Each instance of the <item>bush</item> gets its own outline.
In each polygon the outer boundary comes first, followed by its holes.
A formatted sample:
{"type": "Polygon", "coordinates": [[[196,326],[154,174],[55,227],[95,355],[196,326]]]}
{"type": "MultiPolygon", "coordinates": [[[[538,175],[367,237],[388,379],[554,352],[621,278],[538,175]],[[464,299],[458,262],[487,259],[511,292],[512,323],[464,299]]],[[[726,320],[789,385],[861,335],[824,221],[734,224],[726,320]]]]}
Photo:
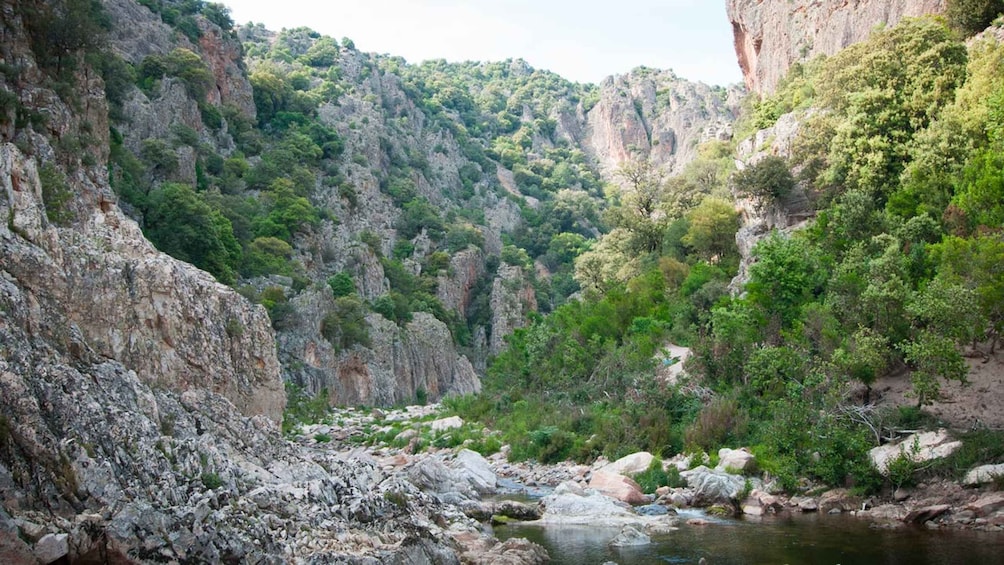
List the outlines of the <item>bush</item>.
{"type": "Polygon", "coordinates": [[[746,435],[749,418],[736,400],[718,397],[714,399],[711,403],[702,409],[694,423],[685,431],[685,439],[687,447],[713,452],[722,446],[733,442],[746,435]]]}
{"type": "Polygon", "coordinates": [[[675,465],[670,465],[664,471],[662,459],[655,457],[646,470],[633,476],[633,478],[641,487],[643,492],[647,494],[652,494],[659,488],[665,486],[673,488],[686,486],[686,481],[680,477],[679,471],[675,465]]]}
{"type": "Polygon", "coordinates": [[[334,309],[323,317],[321,328],[321,333],[337,352],[347,350],[358,344],[367,347],[371,344],[367,323],[365,318],[366,310],[361,300],[354,294],[336,299],[334,309]]]}
{"type": "Polygon", "coordinates": [[[994,20],[997,16],[1004,12],[1004,1],[1000,0],[948,0],[946,8],[946,16],[951,27],[966,36],[974,35],[986,29],[994,20]]]}
{"type": "Polygon", "coordinates": [[[795,188],[795,180],[785,159],[774,156],[769,156],[735,174],[732,181],[735,189],[738,193],[755,199],[761,207],[774,204],[786,197],[795,188]]]}
{"type": "Polygon", "coordinates": [[[47,219],[55,225],[66,226],[75,219],[75,215],[69,207],[69,203],[73,196],[65,177],[57,168],[50,163],[45,163],[38,172],[42,190],[42,197],[47,219]]]}

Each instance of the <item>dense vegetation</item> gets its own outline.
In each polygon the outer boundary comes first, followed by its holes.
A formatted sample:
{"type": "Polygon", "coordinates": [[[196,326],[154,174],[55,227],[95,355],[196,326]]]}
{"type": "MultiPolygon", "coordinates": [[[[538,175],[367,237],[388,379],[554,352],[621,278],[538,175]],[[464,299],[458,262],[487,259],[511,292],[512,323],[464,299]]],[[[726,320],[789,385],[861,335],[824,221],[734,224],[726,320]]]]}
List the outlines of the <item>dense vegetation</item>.
{"type": "Polygon", "coordinates": [[[966,379],[967,367],[961,352],[992,353],[1003,327],[1004,197],[1002,146],[1004,130],[1004,47],[989,39],[969,49],[938,19],[908,20],[836,55],[794,68],[775,96],[756,102],[740,131],[769,126],[784,112],[817,109],[802,116],[803,128],[790,160],[769,157],[733,177],[733,188],[763,206],[778,206],[799,180],[817,214],[806,230],[766,238],[757,246],[744,293],[730,296],[724,286],[735,269],[735,252],[724,235],[736,224],[711,195],[685,213],[652,214],[653,206],[666,206],[675,191],[660,192],[650,201],[643,176],[636,192],[608,212],[616,228],[576,262],[576,277],[588,293],[583,301],[567,305],[510,338],[510,348],[491,365],[485,395],[453,402],[459,412],[503,429],[516,457],[587,459],[601,453],[612,457],[643,448],[666,456],[684,449],[713,451],[722,445],[751,444],[765,469],[792,489],[803,476],[833,484],[878,485],[865,457],[883,428],[915,415],[909,410],[881,414],[868,404],[868,386],[884,375],[903,374],[912,380],[917,408],[937,401],[941,382],[966,379]],[[691,345],[695,355],[687,370],[697,378],[680,390],[652,378],[657,365],[669,362],[659,350],[670,341],[691,345]],[[604,264],[605,252],[617,258],[604,264]]]}
{"type": "MultiPolygon", "coordinates": [[[[338,353],[371,343],[366,317],[372,311],[404,327],[421,310],[447,323],[458,346],[470,346],[474,330],[488,326],[487,287],[500,263],[518,266],[534,286],[542,315],[508,339],[508,348],[490,362],[483,395],[451,400],[453,410],[500,430],[514,458],[586,460],[644,449],[663,455],[752,444],[762,467],[791,489],[804,476],[831,484],[878,485],[864,457],[884,428],[918,419],[923,407],[938,401],[940,384],[966,376],[964,353],[992,354],[1004,326],[1004,86],[1004,47],[988,39],[967,47],[961,40],[1001,13],[994,3],[949,2],[948,24],[936,19],[909,20],[835,56],[796,66],[774,96],[753,102],[739,133],[770,126],[784,113],[798,112],[803,128],[790,156],[765,158],[735,173],[732,143],[710,142],[682,173],[669,179],[641,158],[621,165],[616,183],[604,184],[584,153],[556,134],[555,113],[594,105],[598,91],[514,61],[487,64],[430,62],[412,66],[397,58],[357,53],[352,45],[299,27],[272,37],[258,26],[235,30],[225,7],[194,0],[141,2],[191,43],[208,24],[243,39],[257,117],[210,101],[211,71],[197,52],[182,46],[131,65],[101,47],[108,18],[93,0],[19,4],[40,25],[28,30],[41,64],[58,87],[85,61],[104,77],[113,125],[109,169],[112,186],[158,248],[200,267],[265,305],[278,329],[291,311],[290,296],[311,285],[331,292],[333,303],[319,330],[338,353]],[[379,263],[390,288],[369,301],[360,294],[361,259],[329,268],[309,249],[311,242],[360,210],[360,187],[372,181],[390,211],[390,224],[357,232],[358,250],[379,263]],[[508,198],[519,205],[521,225],[505,235],[499,257],[491,257],[465,319],[439,302],[435,287],[459,252],[485,252],[486,204],[508,198]],[[748,198],[761,210],[784,208],[790,194],[804,191],[816,217],[807,229],[762,240],[742,294],[728,291],[738,267],[736,195],[748,198]],[[195,103],[201,123],[173,126],[168,139],[152,138],[130,146],[121,134],[125,99],[135,87],[153,100],[178,87],[195,103]],[[889,374],[911,378],[917,408],[882,414],[868,405],[871,384],[889,374]],[[690,381],[674,385],[661,376],[678,363],[668,345],[691,346],[690,381]],[[515,194],[496,179],[496,163],[513,171],[515,194]],[[434,163],[449,157],[461,163],[451,172],[434,163]]],[[[55,224],[72,223],[65,178],[44,167],[41,174],[48,217],[55,224]]],[[[43,123],[6,95],[2,118],[43,123]]],[[[1004,457],[977,433],[970,456],[1004,457]]]]}

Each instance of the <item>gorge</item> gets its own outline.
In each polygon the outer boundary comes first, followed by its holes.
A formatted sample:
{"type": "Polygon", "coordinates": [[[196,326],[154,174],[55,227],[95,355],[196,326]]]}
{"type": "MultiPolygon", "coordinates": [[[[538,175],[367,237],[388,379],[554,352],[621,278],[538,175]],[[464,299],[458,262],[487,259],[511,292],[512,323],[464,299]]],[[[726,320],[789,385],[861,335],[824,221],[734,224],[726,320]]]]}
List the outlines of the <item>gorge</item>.
{"type": "Polygon", "coordinates": [[[545,559],[537,544],[494,537],[481,505],[497,477],[575,490],[593,486],[606,462],[649,451],[649,467],[613,475],[655,474],[645,501],[664,508],[698,506],[698,488],[673,473],[721,477],[738,488],[715,501],[727,514],[768,507],[766,491],[786,497],[783,513],[840,490],[880,523],[975,529],[994,548],[1004,522],[995,466],[963,488],[964,475],[1003,462],[1001,360],[995,346],[1002,327],[1001,78],[1004,56],[998,11],[973,34],[959,27],[953,1],[841,2],[728,1],[726,6],[747,88],[711,86],[643,66],[593,85],[575,83],[522,61],[409,63],[397,56],[368,53],[305,27],[275,31],[256,24],[236,25],[223,5],[193,0],[11,0],[0,5],[0,434],[0,562],[535,563],[545,559]],[[917,432],[945,428],[955,450],[928,463],[899,441],[917,432]],[[717,458],[743,446],[757,464],[737,475],[717,458]],[[891,446],[899,449],[875,465],[869,451],[891,446]]]}

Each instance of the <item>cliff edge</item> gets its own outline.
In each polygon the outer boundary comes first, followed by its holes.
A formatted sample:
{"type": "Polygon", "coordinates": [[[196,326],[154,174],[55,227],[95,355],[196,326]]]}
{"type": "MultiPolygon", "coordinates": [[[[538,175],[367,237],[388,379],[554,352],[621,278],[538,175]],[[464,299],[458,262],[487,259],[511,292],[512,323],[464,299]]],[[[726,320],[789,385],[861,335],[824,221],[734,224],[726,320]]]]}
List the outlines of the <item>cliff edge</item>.
{"type": "Polygon", "coordinates": [[[878,27],[894,25],[905,17],[915,17],[944,11],[947,0],[825,0],[809,3],[795,3],[785,0],[727,0],[727,13],[733,28],[736,53],[748,88],[760,94],[772,92],[792,64],[820,55],[831,55],[852,44],[864,40],[878,27]]]}

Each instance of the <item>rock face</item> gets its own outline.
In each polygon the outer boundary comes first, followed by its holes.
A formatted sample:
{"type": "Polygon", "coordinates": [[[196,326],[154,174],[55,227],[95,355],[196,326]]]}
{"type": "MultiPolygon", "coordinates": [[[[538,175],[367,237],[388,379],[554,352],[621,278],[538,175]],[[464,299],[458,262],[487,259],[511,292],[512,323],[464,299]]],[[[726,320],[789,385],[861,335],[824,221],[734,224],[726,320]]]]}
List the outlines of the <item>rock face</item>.
{"type": "MultiPolygon", "coordinates": [[[[776,230],[786,234],[805,225],[806,221],[814,216],[814,211],[803,186],[797,185],[782,201],[768,205],[734,194],[740,217],[740,227],[736,235],[736,241],[740,256],[739,272],[730,283],[729,290],[734,294],[739,293],[749,278],[749,269],[755,260],[751,252],[757,243],[776,230]]],[[[790,157],[793,143],[800,132],[802,117],[792,112],[781,116],[774,125],[757,132],[750,138],[740,141],[736,149],[737,165],[740,169],[755,165],[767,156],[790,157]]]]}
{"type": "Polygon", "coordinates": [[[599,102],[586,113],[586,123],[583,129],[583,144],[598,161],[605,172],[611,173],[622,163],[637,159],[647,160],[669,172],[677,172],[695,157],[700,143],[714,139],[731,140],[731,125],[737,112],[741,89],[710,87],[702,83],[695,83],[678,78],[672,72],[638,68],[627,74],[607,78],[600,85],[599,102]]]}
{"type": "Polygon", "coordinates": [[[831,55],[852,44],[866,39],[876,27],[894,25],[903,18],[943,12],[946,0],[825,0],[813,2],[791,2],[787,0],[727,0],[727,13],[733,28],[736,54],[748,88],[757,93],[770,94],[793,63],[809,59],[818,55],[831,55]]]}
{"type": "Polygon", "coordinates": [[[529,314],[537,310],[537,304],[533,286],[521,267],[506,264],[501,265],[492,287],[490,300],[492,316],[492,331],[489,347],[489,354],[496,355],[501,352],[505,343],[503,339],[515,330],[526,325],[528,321],[529,314]]]}

